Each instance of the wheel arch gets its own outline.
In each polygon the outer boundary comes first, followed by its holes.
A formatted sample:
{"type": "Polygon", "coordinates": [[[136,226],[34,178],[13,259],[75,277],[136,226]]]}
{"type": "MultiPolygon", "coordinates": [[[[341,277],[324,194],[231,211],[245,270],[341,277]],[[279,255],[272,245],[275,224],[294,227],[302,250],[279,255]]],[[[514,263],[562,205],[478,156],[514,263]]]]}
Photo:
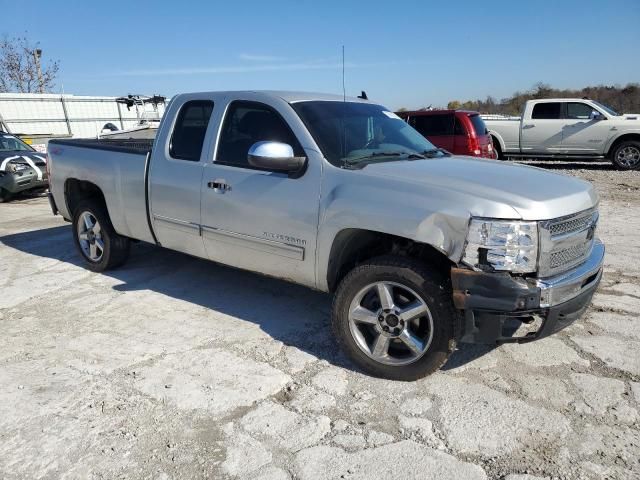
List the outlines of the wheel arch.
{"type": "Polygon", "coordinates": [[[501,154],[504,155],[505,148],[505,144],[504,140],[500,134],[494,130],[488,129],[488,133],[491,137],[492,138],[492,142],[495,146],[497,141],[497,146],[499,147],[500,151],[501,154]]]}
{"type": "Polygon", "coordinates": [[[345,228],[337,233],[332,242],[328,261],[326,282],[330,292],[334,292],[340,282],[350,270],[369,259],[388,254],[400,255],[419,259],[441,271],[446,271],[447,275],[449,270],[453,263],[446,255],[431,245],[407,238],[372,230],[356,228],[345,228]]]}
{"type": "Polygon", "coordinates": [[[623,133],[612,139],[606,151],[606,156],[611,157],[615,151],[615,150],[622,142],[629,141],[636,141],[640,142],[640,131],[636,132],[623,133]]]}
{"type": "Polygon", "coordinates": [[[84,180],[79,180],[74,178],[70,178],[65,181],[64,190],[65,203],[69,214],[73,217],[75,210],[80,202],[89,199],[97,201],[106,208],[107,208],[105,197],[101,189],[94,183],[84,180]]]}

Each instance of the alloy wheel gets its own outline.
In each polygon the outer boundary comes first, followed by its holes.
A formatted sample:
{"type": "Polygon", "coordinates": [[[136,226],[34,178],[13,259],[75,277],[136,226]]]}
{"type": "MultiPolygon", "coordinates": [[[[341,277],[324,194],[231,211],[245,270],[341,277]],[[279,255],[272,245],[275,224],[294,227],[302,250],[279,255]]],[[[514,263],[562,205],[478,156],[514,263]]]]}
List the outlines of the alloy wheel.
{"type": "Polygon", "coordinates": [[[640,163],[640,148],[633,146],[627,146],[617,151],[616,155],[616,159],[618,164],[628,168],[634,167],[640,163]]]}
{"type": "Polygon", "coordinates": [[[360,350],[375,361],[389,365],[408,365],[418,360],[427,352],[433,337],[433,320],[426,302],[412,289],[395,282],[382,281],[368,285],[358,292],[351,303],[349,310],[349,329],[360,350]]]}
{"type": "Polygon", "coordinates": [[[104,254],[104,241],[100,224],[95,216],[90,211],[84,211],[80,216],[77,226],[78,240],[82,251],[86,258],[87,258],[93,262],[99,262],[104,254]]]}

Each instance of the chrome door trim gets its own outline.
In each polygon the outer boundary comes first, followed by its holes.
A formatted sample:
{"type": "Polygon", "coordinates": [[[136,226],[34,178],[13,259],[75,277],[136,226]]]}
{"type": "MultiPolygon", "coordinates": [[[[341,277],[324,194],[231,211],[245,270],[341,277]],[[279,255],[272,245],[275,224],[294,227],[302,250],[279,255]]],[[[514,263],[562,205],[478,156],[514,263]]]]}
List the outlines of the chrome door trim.
{"type": "Polygon", "coordinates": [[[201,236],[201,228],[199,224],[187,221],[177,219],[160,215],[153,214],[153,220],[161,222],[172,226],[185,227],[180,229],[181,230],[185,229],[190,231],[193,230],[197,230],[201,236]]]}
{"type": "Polygon", "coordinates": [[[305,249],[302,247],[267,239],[252,236],[203,225],[201,228],[204,235],[212,236],[219,241],[233,244],[235,246],[240,246],[297,260],[303,261],[305,249]]]}

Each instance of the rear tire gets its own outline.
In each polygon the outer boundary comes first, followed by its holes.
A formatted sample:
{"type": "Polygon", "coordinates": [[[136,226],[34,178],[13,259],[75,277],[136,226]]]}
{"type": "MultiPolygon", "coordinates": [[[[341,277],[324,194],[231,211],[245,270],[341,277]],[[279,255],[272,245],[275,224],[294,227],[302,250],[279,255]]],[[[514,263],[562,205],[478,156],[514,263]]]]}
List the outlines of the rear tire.
{"type": "Polygon", "coordinates": [[[364,371],[373,376],[395,380],[410,381],[422,378],[436,371],[444,364],[455,347],[459,326],[459,318],[452,302],[450,282],[445,276],[414,259],[397,256],[386,256],[373,259],[356,267],[341,281],[334,298],[332,313],[332,326],[338,342],[347,355],[364,371]],[[386,300],[382,300],[387,293],[386,300]]]}
{"type": "Polygon", "coordinates": [[[622,170],[635,170],[640,168],[640,142],[631,140],[633,141],[623,141],[612,150],[610,159],[616,168],[622,170]]]}
{"type": "Polygon", "coordinates": [[[85,262],[88,269],[95,272],[100,272],[118,267],[127,261],[130,249],[130,240],[116,233],[113,227],[106,209],[101,202],[90,199],[80,202],[74,212],[73,219],[73,237],[76,248],[85,262]]]}
{"type": "Polygon", "coordinates": [[[500,145],[496,138],[492,136],[492,142],[493,148],[495,152],[496,157],[494,158],[497,160],[503,160],[505,159],[502,152],[500,145]]]}

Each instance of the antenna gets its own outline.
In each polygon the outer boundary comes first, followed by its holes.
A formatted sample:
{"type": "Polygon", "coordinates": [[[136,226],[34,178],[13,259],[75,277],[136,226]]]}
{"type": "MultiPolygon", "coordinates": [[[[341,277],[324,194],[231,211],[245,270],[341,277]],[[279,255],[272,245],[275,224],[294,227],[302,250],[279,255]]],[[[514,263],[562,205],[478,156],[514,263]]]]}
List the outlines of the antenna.
{"type": "Polygon", "coordinates": [[[342,47],[342,77],[343,97],[343,101],[346,102],[346,97],[345,76],[345,48],[343,44],[342,47]]]}
{"type": "Polygon", "coordinates": [[[346,127],[345,123],[346,117],[346,98],[345,75],[345,48],[342,44],[342,75],[343,97],[343,102],[342,117],[341,121],[342,125],[342,140],[341,144],[342,156],[345,160],[345,166],[346,164],[346,127]]]}

